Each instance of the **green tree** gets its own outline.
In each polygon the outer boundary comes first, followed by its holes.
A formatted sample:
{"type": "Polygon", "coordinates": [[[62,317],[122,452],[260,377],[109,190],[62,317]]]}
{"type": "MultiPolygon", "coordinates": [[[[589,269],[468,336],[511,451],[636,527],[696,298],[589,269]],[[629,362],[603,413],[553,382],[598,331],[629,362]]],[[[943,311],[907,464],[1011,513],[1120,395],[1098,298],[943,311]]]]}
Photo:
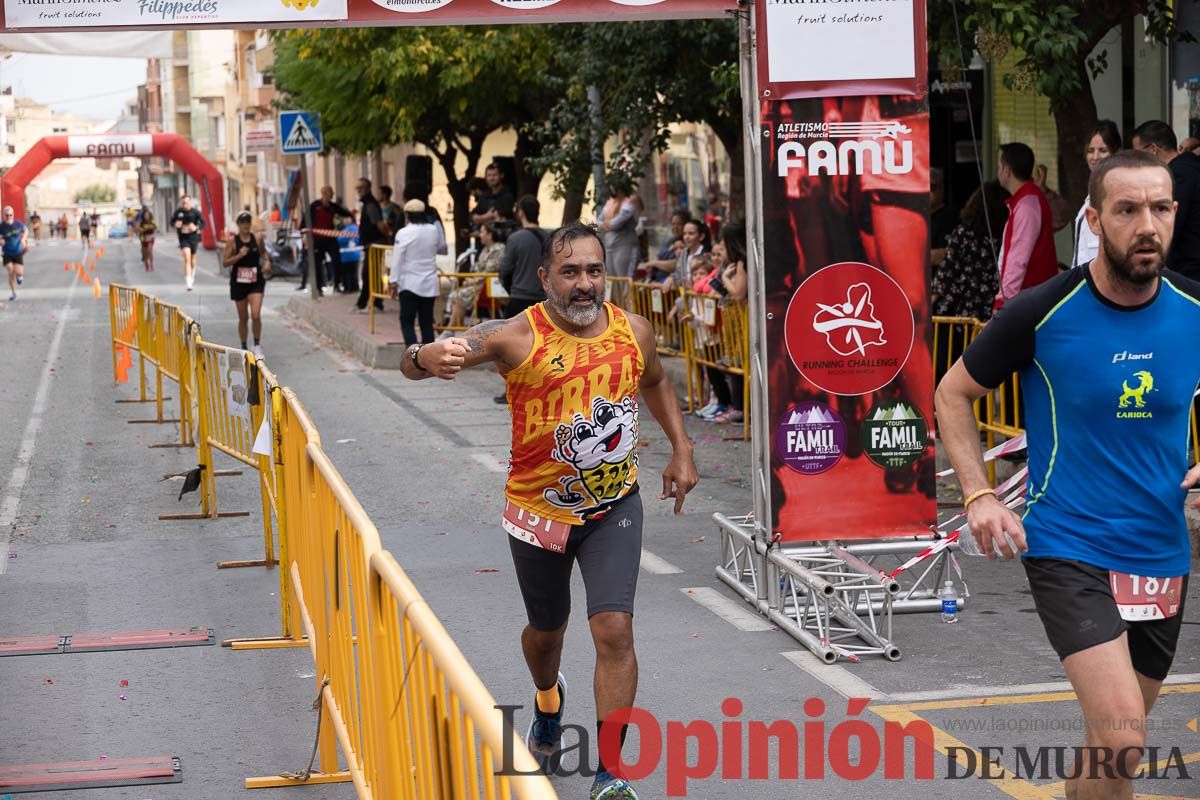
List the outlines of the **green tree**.
{"type": "Polygon", "coordinates": [[[86,187],[75,194],[74,201],[77,203],[86,202],[94,204],[114,203],[116,199],[116,193],[113,187],[100,184],[94,184],[86,187]]]}
{"type": "Polygon", "coordinates": [[[1089,173],[1084,158],[1088,134],[1097,121],[1097,110],[1088,79],[1107,68],[1106,52],[1090,57],[1092,52],[1113,27],[1132,20],[1137,15],[1146,15],[1148,38],[1164,44],[1174,40],[1195,41],[1188,32],[1177,29],[1172,0],[930,0],[928,14],[931,51],[944,67],[961,67],[975,48],[983,58],[995,63],[1014,50],[1019,57],[1015,68],[1003,78],[1008,87],[1047,96],[1057,127],[1062,180],[1060,192],[1073,203],[1083,203],[1089,173]]]}
{"type": "Polygon", "coordinates": [[[733,159],[731,195],[737,208],[744,199],[742,116],[738,76],[738,35],[736,19],[719,20],[622,23],[600,25],[560,26],[555,32],[559,50],[572,54],[569,77],[563,94],[550,113],[530,128],[543,149],[537,165],[557,176],[556,190],[569,201],[564,217],[578,216],[591,164],[592,132],[597,128],[604,140],[617,142],[605,166],[610,183],[629,185],[643,174],[653,154],[667,149],[671,124],[681,122],[705,122],[712,128],[733,159]],[[598,88],[601,99],[598,129],[586,94],[589,85],[598,88]]]}
{"type": "Polygon", "coordinates": [[[561,87],[551,38],[545,26],[471,26],[293,30],[274,34],[277,45],[274,73],[279,88],[289,96],[289,103],[319,112],[327,145],[347,153],[364,153],[387,145],[414,142],[424,145],[445,171],[455,208],[455,230],[466,228],[469,203],[466,181],[478,173],[485,138],[502,127],[517,129],[518,191],[535,193],[542,173],[525,169],[522,163],[533,156],[534,142],[524,130],[529,122],[545,115],[561,87]]]}

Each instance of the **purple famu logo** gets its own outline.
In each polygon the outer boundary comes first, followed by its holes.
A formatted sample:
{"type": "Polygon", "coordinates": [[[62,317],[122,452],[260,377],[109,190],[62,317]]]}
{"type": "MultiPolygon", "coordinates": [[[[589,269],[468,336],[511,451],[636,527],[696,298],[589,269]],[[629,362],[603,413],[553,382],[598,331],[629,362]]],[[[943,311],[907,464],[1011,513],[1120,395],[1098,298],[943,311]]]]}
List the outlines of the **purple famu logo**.
{"type": "Polygon", "coordinates": [[[783,124],[778,126],[777,137],[782,141],[778,149],[778,177],[786,177],[790,169],[806,167],[809,175],[891,174],[900,175],[912,172],[914,162],[910,128],[897,120],[883,120],[874,122],[850,122],[783,124]],[[806,146],[795,139],[800,137],[817,139],[806,146]]]}

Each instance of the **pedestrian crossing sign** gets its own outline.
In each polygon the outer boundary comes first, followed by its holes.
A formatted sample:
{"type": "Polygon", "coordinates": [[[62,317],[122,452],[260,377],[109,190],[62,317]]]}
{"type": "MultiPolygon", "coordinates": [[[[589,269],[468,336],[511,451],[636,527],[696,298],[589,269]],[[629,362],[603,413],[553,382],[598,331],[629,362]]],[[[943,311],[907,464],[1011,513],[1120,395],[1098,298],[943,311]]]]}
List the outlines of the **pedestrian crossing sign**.
{"type": "Polygon", "coordinates": [[[281,135],[281,150],[283,154],[319,153],[323,148],[323,141],[319,125],[319,115],[313,112],[301,111],[286,111],[279,114],[279,128],[281,135]]]}

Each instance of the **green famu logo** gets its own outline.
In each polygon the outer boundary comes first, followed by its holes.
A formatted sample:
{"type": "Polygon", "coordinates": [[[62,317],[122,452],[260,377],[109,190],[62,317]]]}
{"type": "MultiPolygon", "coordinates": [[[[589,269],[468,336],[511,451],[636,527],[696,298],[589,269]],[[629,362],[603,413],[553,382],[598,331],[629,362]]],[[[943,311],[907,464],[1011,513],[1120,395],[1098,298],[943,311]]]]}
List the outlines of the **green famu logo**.
{"type": "MultiPolygon", "coordinates": [[[[1122,387],[1123,391],[1118,400],[1118,409],[1144,409],[1146,405],[1146,396],[1155,390],[1153,375],[1148,371],[1143,370],[1135,373],[1133,377],[1136,381],[1136,385],[1131,386],[1129,380],[1122,381],[1122,387]]],[[[1152,418],[1152,411],[1127,410],[1117,412],[1117,419],[1135,419],[1152,418]]]]}
{"type": "Polygon", "coordinates": [[[862,426],[863,448],[870,460],[887,470],[909,466],[921,456],[928,444],[928,429],[923,417],[911,404],[897,400],[881,403],[871,410],[862,426]]]}

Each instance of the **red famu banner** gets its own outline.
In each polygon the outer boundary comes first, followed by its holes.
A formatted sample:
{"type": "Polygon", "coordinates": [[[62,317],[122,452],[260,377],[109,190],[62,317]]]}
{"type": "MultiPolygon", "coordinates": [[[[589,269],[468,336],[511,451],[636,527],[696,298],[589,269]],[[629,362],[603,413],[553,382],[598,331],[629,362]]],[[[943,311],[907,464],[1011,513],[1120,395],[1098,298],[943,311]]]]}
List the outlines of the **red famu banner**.
{"type": "Polygon", "coordinates": [[[926,533],[936,517],[934,453],[931,445],[933,380],[927,295],[929,243],[929,165],[928,108],[925,96],[867,96],[766,102],[763,106],[763,201],[769,424],[771,432],[773,528],[787,541],[870,538],[926,533]]]}

